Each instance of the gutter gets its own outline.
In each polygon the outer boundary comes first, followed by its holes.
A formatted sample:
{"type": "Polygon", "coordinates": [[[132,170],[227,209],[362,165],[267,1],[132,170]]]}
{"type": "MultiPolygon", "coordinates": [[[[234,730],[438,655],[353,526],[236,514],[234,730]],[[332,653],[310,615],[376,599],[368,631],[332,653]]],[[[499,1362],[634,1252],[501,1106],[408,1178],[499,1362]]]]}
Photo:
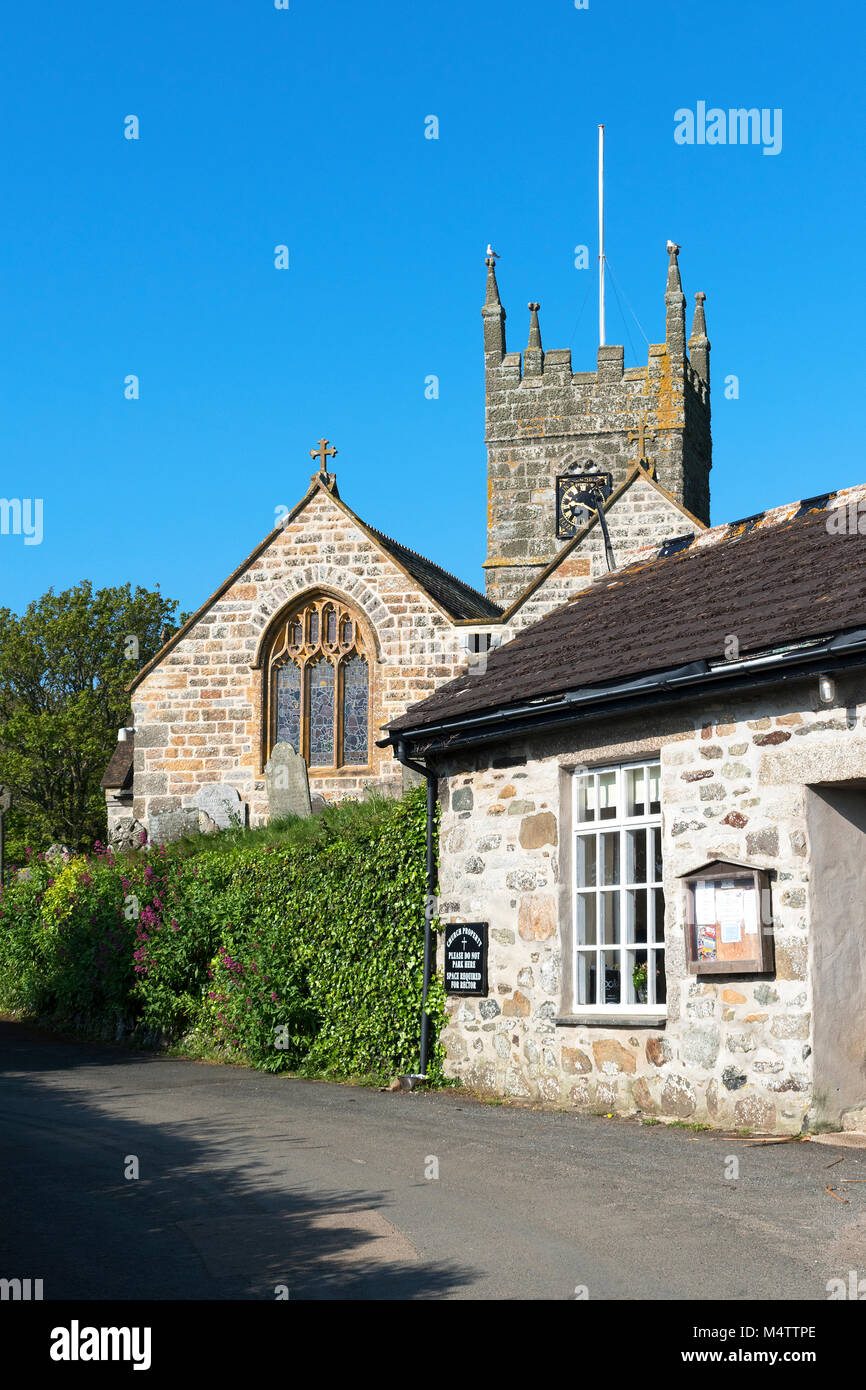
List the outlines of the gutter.
{"type": "MultiPolygon", "coordinates": [[[[698,694],[726,693],[733,680],[744,689],[807,677],[829,669],[840,670],[863,667],[866,650],[866,627],[829,638],[738,661],[713,663],[701,660],[631,680],[621,680],[602,687],[583,687],[555,695],[442,721],[437,724],[400,730],[376,745],[402,747],[404,754],[409,746],[423,744],[424,755],[505,739],[512,735],[663,704],[698,694]]],[[[401,762],[407,761],[398,750],[397,755],[401,762]]]]}

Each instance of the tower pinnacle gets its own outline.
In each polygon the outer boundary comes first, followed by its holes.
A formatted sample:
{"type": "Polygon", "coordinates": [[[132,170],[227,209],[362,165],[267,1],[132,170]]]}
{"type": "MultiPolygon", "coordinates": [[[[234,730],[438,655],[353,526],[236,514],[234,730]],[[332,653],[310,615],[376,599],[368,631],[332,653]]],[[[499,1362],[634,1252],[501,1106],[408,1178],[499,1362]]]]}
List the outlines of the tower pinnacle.
{"type": "Polygon", "coordinates": [[[505,328],[506,314],[500,300],[495,268],[495,258],[492,254],[485,259],[488,270],[485,303],[482,311],[485,355],[494,354],[501,360],[506,351],[505,328]]]}
{"type": "Polygon", "coordinates": [[[543,354],[538,314],[540,303],[531,300],[527,306],[530,312],[530,323],[528,344],[524,354],[524,376],[532,376],[541,375],[543,370],[543,354]]]}
{"type": "Polygon", "coordinates": [[[688,344],[690,362],[693,368],[703,380],[709,384],[710,374],[709,359],[710,345],[707,334],[704,306],[706,294],[700,291],[695,294],[695,309],[692,329],[688,344]]]}
{"type": "Polygon", "coordinates": [[[681,362],[685,360],[686,354],[685,327],[685,297],[683,293],[678,262],[678,253],[682,247],[669,239],[666,246],[669,256],[669,262],[665,297],[666,309],[666,343],[670,357],[681,362]]]}

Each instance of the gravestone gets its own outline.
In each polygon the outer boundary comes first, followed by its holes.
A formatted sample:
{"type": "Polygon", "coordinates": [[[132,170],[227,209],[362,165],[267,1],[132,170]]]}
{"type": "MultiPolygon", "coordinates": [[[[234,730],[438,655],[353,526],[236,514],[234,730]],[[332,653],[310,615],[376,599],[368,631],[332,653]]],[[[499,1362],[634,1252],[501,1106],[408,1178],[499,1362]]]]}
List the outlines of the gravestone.
{"type": "Polygon", "coordinates": [[[307,767],[305,761],[288,742],[276,742],[265,768],[265,776],[270,820],[279,819],[292,815],[307,817],[311,816],[311,803],[307,767]]]}
{"type": "Polygon", "coordinates": [[[234,825],[246,825],[247,806],[242,801],[236,788],[225,784],[213,783],[203,785],[195,794],[191,805],[199,811],[199,829],[205,833],[211,833],[215,830],[227,829],[234,825]]]}
{"type": "Polygon", "coordinates": [[[154,813],[150,819],[148,846],[175,842],[184,836],[197,834],[199,829],[199,811],[193,807],[154,813]]]}

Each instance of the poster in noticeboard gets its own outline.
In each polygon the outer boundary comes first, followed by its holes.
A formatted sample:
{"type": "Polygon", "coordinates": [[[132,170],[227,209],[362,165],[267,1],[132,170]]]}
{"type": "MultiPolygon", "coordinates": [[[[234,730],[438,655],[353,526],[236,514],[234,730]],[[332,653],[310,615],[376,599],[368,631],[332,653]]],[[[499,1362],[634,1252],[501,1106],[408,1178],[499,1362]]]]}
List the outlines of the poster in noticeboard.
{"type": "Polygon", "coordinates": [[[714,863],[684,876],[688,911],[689,968],[692,973],[763,973],[772,968],[772,942],[767,912],[762,912],[770,900],[766,872],[752,867],[721,863],[714,863]]]}

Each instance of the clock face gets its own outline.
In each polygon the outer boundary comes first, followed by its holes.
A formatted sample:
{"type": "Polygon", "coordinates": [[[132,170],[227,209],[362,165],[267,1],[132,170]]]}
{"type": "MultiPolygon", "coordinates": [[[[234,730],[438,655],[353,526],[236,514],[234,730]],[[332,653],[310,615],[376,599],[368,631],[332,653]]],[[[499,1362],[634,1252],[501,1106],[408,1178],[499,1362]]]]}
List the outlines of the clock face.
{"type": "Polygon", "coordinates": [[[571,538],[589,519],[592,513],[581,501],[581,489],[579,484],[566,478],[558,478],[557,515],[557,533],[560,538],[571,538]]]}

